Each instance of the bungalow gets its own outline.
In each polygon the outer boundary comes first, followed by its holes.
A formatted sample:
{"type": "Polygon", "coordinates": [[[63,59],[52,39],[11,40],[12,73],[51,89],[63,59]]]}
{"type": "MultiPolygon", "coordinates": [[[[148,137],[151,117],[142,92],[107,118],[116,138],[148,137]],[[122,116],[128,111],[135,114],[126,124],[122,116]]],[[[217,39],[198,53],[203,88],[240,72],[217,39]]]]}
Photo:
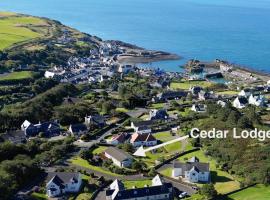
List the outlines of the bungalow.
{"type": "Polygon", "coordinates": [[[80,189],[82,184],[82,178],[80,173],[72,173],[62,172],[58,172],[56,173],[49,173],[46,180],[46,193],[49,198],[53,198],[56,197],[61,196],[67,193],[75,193],[79,192],[80,189]]]}
{"type": "Polygon", "coordinates": [[[151,133],[152,131],[151,127],[153,124],[153,120],[147,120],[147,121],[131,122],[131,128],[133,128],[136,133],[143,134],[151,133]]]}
{"type": "Polygon", "coordinates": [[[138,199],[144,200],[148,199],[157,200],[173,200],[173,193],[174,193],[173,189],[173,185],[170,183],[164,183],[159,176],[158,174],[157,176],[152,179],[152,186],[146,186],[142,188],[125,189],[124,185],[121,181],[117,180],[114,181],[110,186],[108,190],[106,190],[106,200],[131,200],[138,199]]]}
{"type": "Polygon", "coordinates": [[[115,165],[122,168],[123,167],[130,167],[133,161],[132,155],[131,157],[128,153],[127,153],[122,150],[119,149],[114,147],[110,147],[105,150],[105,157],[112,160],[115,165]]]}
{"type": "Polygon", "coordinates": [[[204,182],[208,183],[210,180],[210,172],[209,163],[203,163],[199,162],[199,159],[195,157],[192,157],[188,162],[184,163],[174,161],[173,165],[172,176],[174,178],[178,178],[180,177],[187,181],[194,183],[200,182],[204,182]]]}
{"type": "Polygon", "coordinates": [[[130,142],[134,147],[147,146],[145,147],[153,146],[157,144],[157,141],[155,137],[150,133],[146,134],[141,134],[135,133],[133,134],[132,134],[130,142]]]}
{"type": "Polygon", "coordinates": [[[21,130],[25,132],[23,133],[27,136],[25,137],[34,137],[38,135],[40,133],[44,133],[45,137],[51,137],[55,136],[60,135],[60,126],[56,121],[54,122],[46,122],[35,124],[33,124],[27,120],[25,120],[21,126],[21,130]]]}
{"type": "Polygon", "coordinates": [[[191,108],[192,111],[202,113],[202,112],[206,112],[207,106],[202,104],[193,104],[191,108]]]}
{"type": "Polygon", "coordinates": [[[70,125],[68,130],[69,130],[70,133],[74,136],[80,136],[85,134],[89,131],[88,130],[85,124],[73,124],[71,125],[70,125]]]}
{"type": "Polygon", "coordinates": [[[149,113],[149,120],[163,120],[168,119],[169,115],[167,113],[165,109],[161,109],[159,110],[155,109],[151,109],[149,113]]]}
{"type": "Polygon", "coordinates": [[[244,96],[240,96],[236,97],[236,98],[233,102],[233,107],[240,109],[245,108],[247,106],[248,102],[247,98],[244,96]]]}
{"type": "Polygon", "coordinates": [[[85,123],[87,127],[93,126],[101,128],[105,126],[106,126],[106,122],[104,117],[100,115],[96,114],[97,115],[93,115],[87,116],[85,118],[85,123]]]}

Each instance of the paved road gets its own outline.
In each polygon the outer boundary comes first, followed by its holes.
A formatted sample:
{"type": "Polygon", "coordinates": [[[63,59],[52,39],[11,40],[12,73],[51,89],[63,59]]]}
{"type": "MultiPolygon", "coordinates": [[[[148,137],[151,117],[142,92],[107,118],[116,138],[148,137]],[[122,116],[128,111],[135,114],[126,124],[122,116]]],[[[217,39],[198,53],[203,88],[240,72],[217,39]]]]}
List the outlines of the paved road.
{"type": "Polygon", "coordinates": [[[116,126],[107,131],[98,138],[98,139],[90,141],[91,142],[85,142],[81,140],[78,140],[74,142],[74,145],[79,147],[82,148],[89,148],[93,146],[93,145],[101,142],[101,140],[102,140],[109,135],[112,134],[113,131],[120,127],[124,124],[124,122],[122,123],[114,125],[116,126]]]}

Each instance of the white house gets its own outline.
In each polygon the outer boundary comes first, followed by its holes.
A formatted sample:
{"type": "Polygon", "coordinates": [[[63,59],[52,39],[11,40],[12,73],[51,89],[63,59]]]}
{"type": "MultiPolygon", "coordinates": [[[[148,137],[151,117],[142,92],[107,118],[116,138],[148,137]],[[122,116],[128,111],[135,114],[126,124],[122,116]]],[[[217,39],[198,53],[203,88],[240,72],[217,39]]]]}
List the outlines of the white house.
{"type": "Polygon", "coordinates": [[[224,72],[228,72],[232,71],[233,67],[233,66],[226,62],[220,62],[220,71],[224,72]]]}
{"type": "Polygon", "coordinates": [[[262,95],[256,96],[255,96],[252,94],[250,95],[248,100],[249,104],[257,106],[263,106],[264,102],[264,97],[262,95]]]}
{"type": "Polygon", "coordinates": [[[131,123],[131,128],[133,128],[136,133],[143,134],[147,134],[152,132],[151,126],[153,123],[153,121],[151,120],[146,120],[148,121],[132,122],[131,123]]]}
{"type": "Polygon", "coordinates": [[[121,73],[126,74],[134,70],[134,66],[132,65],[120,65],[118,69],[118,72],[121,73]]]}
{"type": "Polygon", "coordinates": [[[199,162],[199,159],[195,157],[193,157],[186,163],[176,162],[176,160],[173,164],[172,177],[175,178],[179,178],[179,177],[189,182],[195,183],[200,182],[209,182],[210,180],[210,172],[209,163],[203,163],[199,162]]]}
{"type": "Polygon", "coordinates": [[[133,161],[132,155],[131,157],[128,153],[127,153],[122,150],[119,149],[114,147],[110,147],[105,150],[105,157],[112,160],[115,165],[122,168],[123,167],[130,167],[133,161]]]}
{"type": "Polygon", "coordinates": [[[134,147],[147,146],[145,147],[153,146],[157,144],[157,140],[156,139],[151,133],[145,134],[134,133],[131,137],[130,142],[134,147]]]}
{"type": "Polygon", "coordinates": [[[221,106],[221,107],[225,107],[227,104],[225,101],[219,100],[218,99],[217,104],[221,106]]]}
{"type": "Polygon", "coordinates": [[[191,108],[192,111],[201,113],[206,112],[206,110],[207,106],[202,104],[193,104],[191,108]]]}
{"type": "Polygon", "coordinates": [[[79,173],[72,173],[62,172],[58,172],[56,173],[49,173],[46,180],[46,192],[47,196],[51,198],[61,196],[67,193],[75,193],[79,192],[80,188],[81,188],[82,182],[81,174],[79,173]]]}
{"type": "Polygon", "coordinates": [[[247,106],[248,102],[247,98],[243,96],[238,96],[238,98],[237,96],[233,102],[233,107],[240,109],[245,108],[247,106]]]}

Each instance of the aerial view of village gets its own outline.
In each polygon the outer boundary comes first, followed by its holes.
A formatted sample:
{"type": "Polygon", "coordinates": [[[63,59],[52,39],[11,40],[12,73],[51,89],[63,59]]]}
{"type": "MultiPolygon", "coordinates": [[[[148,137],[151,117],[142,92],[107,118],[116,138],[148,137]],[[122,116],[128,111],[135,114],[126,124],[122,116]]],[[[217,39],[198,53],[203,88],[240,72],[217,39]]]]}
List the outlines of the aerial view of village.
{"type": "Polygon", "coordinates": [[[156,49],[152,50],[123,41],[115,40],[107,40],[78,30],[53,19],[12,12],[0,11],[0,200],[7,200],[135,200],[270,200],[270,73],[242,66],[221,58],[210,60],[189,59],[183,64],[179,64],[179,71],[168,71],[158,67],[155,63],[169,60],[176,61],[182,59],[180,55],[156,49]],[[146,67],[144,63],[153,63],[151,67],[146,67]]]}

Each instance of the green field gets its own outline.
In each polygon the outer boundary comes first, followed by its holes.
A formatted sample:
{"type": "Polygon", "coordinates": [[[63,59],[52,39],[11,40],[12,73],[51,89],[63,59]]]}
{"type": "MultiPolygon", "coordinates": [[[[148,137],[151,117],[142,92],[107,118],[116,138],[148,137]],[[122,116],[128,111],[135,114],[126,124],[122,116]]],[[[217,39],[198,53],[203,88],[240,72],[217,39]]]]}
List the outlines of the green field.
{"type": "Polygon", "coordinates": [[[230,96],[231,94],[231,96],[236,95],[240,92],[232,90],[231,90],[225,90],[227,91],[217,92],[218,95],[226,95],[230,96]]]}
{"type": "Polygon", "coordinates": [[[18,15],[12,13],[4,12],[0,12],[0,50],[2,50],[11,46],[15,44],[16,43],[25,41],[40,37],[47,34],[48,29],[48,25],[46,21],[39,18],[31,17],[30,16],[18,15]]]}
{"type": "Polygon", "coordinates": [[[0,76],[0,81],[13,80],[20,80],[24,79],[33,78],[34,73],[29,71],[21,71],[19,72],[13,72],[6,75],[0,76]]]}
{"type": "Polygon", "coordinates": [[[174,90],[179,89],[188,90],[190,87],[195,86],[199,86],[205,88],[210,86],[214,84],[213,83],[206,81],[185,81],[181,82],[172,82],[170,86],[171,89],[176,89],[174,90]]]}
{"type": "Polygon", "coordinates": [[[270,186],[256,185],[256,186],[248,188],[239,192],[235,193],[231,195],[229,195],[228,200],[269,200],[270,198],[270,186]]]}

